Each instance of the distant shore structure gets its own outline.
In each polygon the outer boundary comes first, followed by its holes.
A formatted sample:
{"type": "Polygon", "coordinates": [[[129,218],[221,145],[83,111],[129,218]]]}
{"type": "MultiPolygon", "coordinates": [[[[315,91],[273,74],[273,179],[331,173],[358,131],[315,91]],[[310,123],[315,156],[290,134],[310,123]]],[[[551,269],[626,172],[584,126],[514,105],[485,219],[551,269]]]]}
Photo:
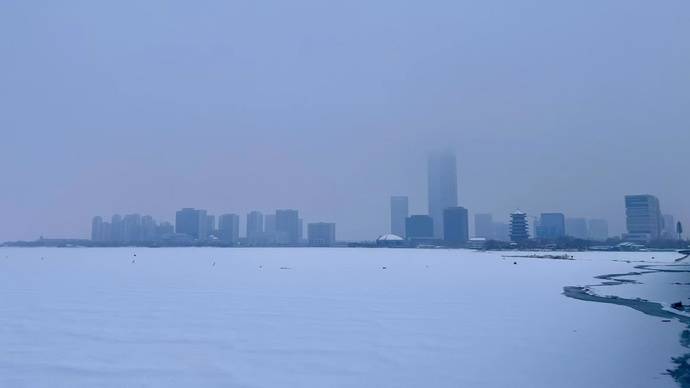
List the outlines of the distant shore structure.
{"type": "Polygon", "coordinates": [[[404,246],[406,242],[405,239],[400,236],[393,234],[386,234],[379,236],[376,240],[376,245],[382,247],[399,247],[404,246]]]}

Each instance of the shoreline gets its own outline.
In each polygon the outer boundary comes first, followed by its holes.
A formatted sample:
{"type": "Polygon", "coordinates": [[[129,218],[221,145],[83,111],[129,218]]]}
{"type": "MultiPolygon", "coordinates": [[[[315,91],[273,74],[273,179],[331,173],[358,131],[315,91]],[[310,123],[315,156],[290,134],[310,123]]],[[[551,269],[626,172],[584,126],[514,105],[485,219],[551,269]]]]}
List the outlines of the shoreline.
{"type": "MultiPolygon", "coordinates": [[[[633,267],[641,271],[616,274],[608,274],[596,276],[596,279],[603,280],[598,284],[594,284],[583,286],[563,286],[563,293],[566,297],[589,302],[605,303],[629,307],[644,314],[668,320],[675,319],[687,326],[680,334],[680,345],[690,350],[690,316],[674,312],[666,307],[661,303],[639,298],[632,299],[615,296],[600,296],[591,289],[595,287],[611,287],[626,284],[638,284],[638,280],[630,279],[622,279],[622,277],[643,276],[650,273],[669,272],[690,272],[688,265],[670,264],[647,264],[633,267]],[[657,267],[685,267],[685,270],[659,268],[657,267]]],[[[690,352],[671,358],[675,368],[666,370],[666,374],[670,375],[682,388],[690,388],[690,352]]],[[[687,314],[688,307],[686,305],[685,310],[687,314]]]]}

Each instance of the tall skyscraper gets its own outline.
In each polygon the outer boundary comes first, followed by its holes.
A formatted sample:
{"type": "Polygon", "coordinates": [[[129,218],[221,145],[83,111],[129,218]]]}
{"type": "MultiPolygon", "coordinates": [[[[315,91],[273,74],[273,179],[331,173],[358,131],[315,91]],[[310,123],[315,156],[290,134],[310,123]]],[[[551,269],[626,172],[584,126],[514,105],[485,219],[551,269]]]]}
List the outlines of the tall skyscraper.
{"type": "Polygon", "coordinates": [[[432,217],[428,215],[412,215],[406,218],[406,239],[434,239],[434,223],[432,217]]]}
{"type": "Polygon", "coordinates": [[[542,213],[540,217],[538,226],[537,227],[537,237],[542,239],[551,240],[562,238],[566,235],[565,217],[563,213],[542,213]]]}
{"type": "Polygon", "coordinates": [[[469,235],[468,212],[466,208],[462,207],[452,207],[444,209],[444,241],[452,245],[464,245],[469,239],[469,235]]]}
{"type": "Polygon", "coordinates": [[[590,219],[588,227],[588,238],[592,240],[599,241],[605,241],[609,238],[608,223],[605,219],[590,219]]]}
{"type": "Polygon", "coordinates": [[[335,242],[335,223],[330,223],[321,222],[317,223],[309,223],[307,227],[307,233],[309,245],[314,246],[332,246],[335,242]]]}
{"type": "Polygon", "coordinates": [[[390,232],[395,235],[402,237],[406,236],[405,235],[405,220],[408,216],[409,209],[408,204],[408,196],[391,196],[390,201],[390,232]]]}
{"type": "Polygon", "coordinates": [[[516,211],[510,214],[511,219],[510,228],[510,240],[513,242],[519,242],[524,241],[529,239],[529,231],[528,227],[527,214],[520,211],[516,211]]]}
{"type": "Polygon", "coordinates": [[[299,215],[297,210],[287,209],[276,210],[275,219],[276,241],[280,244],[297,244],[299,241],[299,215]]]}
{"type": "Polygon", "coordinates": [[[443,237],[443,213],[444,209],[458,206],[457,181],[457,173],[456,158],[454,153],[450,151],[445,151],[431,154],[428,159],[428,205],[429,215],[432,217],[434,225],[434,236],[439,239],[443,237]]]}
{"type": "Polygon", "coordinates": [[[625,195],[627,235],[623,237],[631,241],[647,241],[659,239],[663,226],[663,219],[661,215],[659,200],[654,195],[625,195]]]}
{"type": "Polygon", "coordinates": [[[475,237],[490,239],[495,239],[494,225],[492,215],[487,213],[479,213],[474,215],[474,225],[475,229],[474,234],[475,237]]]}
{"type": "Polygon", "coordinates": [[[235,214],[224,214],[218,217],[218,232],[220,241],[227,243],[235,243],[239,241],[239,216],[235,214]]]}
{"type": "Polygon", "coordinates": [[[264,230],[264,217],[262,213],[258,211],[253,211],[248,213],[246,217],[246,235],[249,242],[255,243],[259,241],[263,238],[264,230]]]}
{"type": "Polygon", "coordinates": [[[176,212],[176,218],[175,227],[176,233],[185,234],[197,240],[206,240],[207,236],[207,214],[205,210],[190,208],[184,208],[176,212]]]}

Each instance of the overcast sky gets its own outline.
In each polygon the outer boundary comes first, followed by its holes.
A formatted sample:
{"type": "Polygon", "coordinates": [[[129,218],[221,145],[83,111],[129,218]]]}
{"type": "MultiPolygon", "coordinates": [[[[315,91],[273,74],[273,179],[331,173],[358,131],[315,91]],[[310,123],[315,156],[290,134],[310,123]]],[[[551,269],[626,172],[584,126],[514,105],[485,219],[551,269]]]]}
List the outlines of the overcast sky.
{"type": "Polygon", "coordinates": [[[298,208],[305,221],[336,221],[339,239],[372,239],[388,230],[388,196],[409,194],[412,213],[426,213],[426,152],[447,145],[458,151],[459,202],[473,213],[490,212],[499,220],[518,207],[532,215],[545,211],[563,211],[569,216],[608,218],[613,233],[624,231],[624,193],[649,193],[659,196],[663,212],[690,222],[690,1],[665,1],[350,1],[95,1],[3,0],[0,5],[0,240],[88,236],[91,216],[139,212],[170,221],[179,207],[200,207],[214,214],[230,212],[243,214],[253,209],[298,208]]]}

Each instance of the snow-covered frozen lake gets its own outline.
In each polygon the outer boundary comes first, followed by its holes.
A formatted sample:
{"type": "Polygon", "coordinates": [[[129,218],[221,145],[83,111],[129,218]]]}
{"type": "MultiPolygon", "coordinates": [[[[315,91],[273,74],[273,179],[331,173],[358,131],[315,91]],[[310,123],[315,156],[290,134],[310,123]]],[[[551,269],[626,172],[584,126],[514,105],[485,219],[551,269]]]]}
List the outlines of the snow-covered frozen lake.
{"type": "MultiPolygon", "coordinates": [[[[594,276],[635,271],[636,261],[669,265],[679,255],[672,253],[573,253],[575,261],[501,257],[506,253],[459,250],[268,248],[243,249],[197,248],[144,249],[138,248],[1,248],[0,253],[0,387],[500,387],[675,387],[679,385],[665,371],[674,367],[672,359],[688,352],[679,339],[688,326],[675,319],[668,322],[624,306],[578,300],[563,295],[563,287],[600,283],[594,276]]],[[[690,285],[675,284],[672,292],[662,289],[673,282],[656,273],[643,293],[660,299],[690,296],[690,285]]],[[[635,285],[619,286],[627,298],[635,294],[635,285]]],[[[607,288],[603,294],[616,294],[616,286],[607,288]]]]}

